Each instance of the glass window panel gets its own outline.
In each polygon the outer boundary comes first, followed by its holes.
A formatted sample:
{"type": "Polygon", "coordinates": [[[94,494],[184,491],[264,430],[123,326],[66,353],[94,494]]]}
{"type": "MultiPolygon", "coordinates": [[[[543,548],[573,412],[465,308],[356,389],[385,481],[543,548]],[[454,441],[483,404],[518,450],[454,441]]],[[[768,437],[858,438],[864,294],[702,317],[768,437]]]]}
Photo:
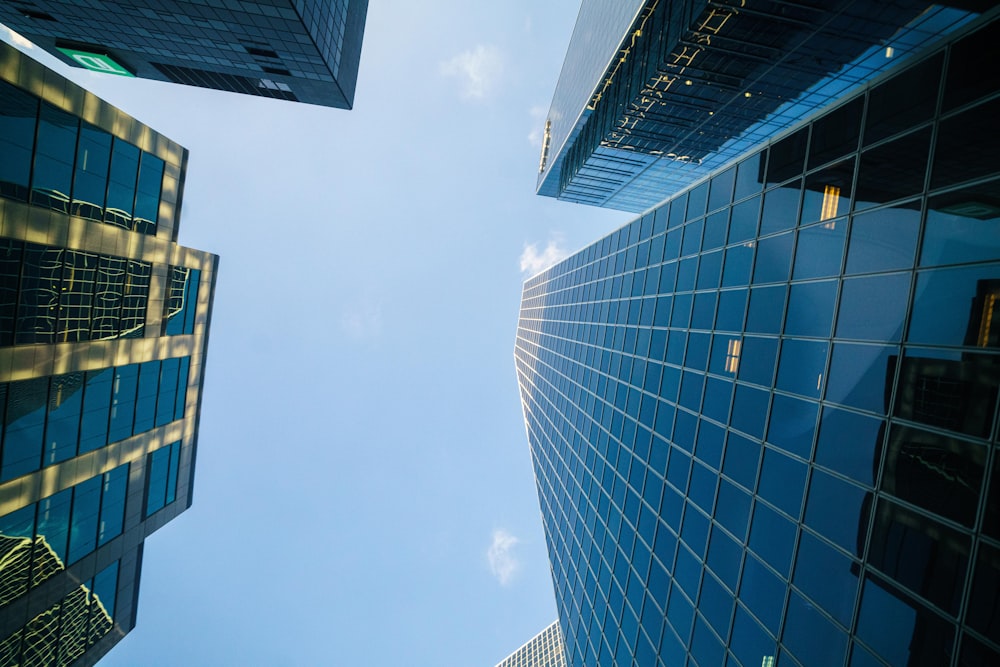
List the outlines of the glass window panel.
{"type": "Polygon", "coordinates": [[[687,207],[686,219],[691,220],[698,216],[703,215],[706,210],[709,184],[706,181],[689,191],[687,207]]]}
{"type": "Polygon", "coordinates": [[[727,331],[738,332],[742,331],[748,293],[746,289],[726,290],[719,293],[719,303],[716,318],[715,329],[719,331],[727,331]]]}
{"type": "Polygon", "coordinates": [[[787,286],[781,285],[767,287],[755,287],[751,289],[746,328],[746,333],[765,333],[776,334],[780,332],[785,302],[785,297],[787,286]]]}
{"type": "Polygon", "coordinates": [[[168,476],[170,460],[170,446],[155,451],[149,455],[148,462],[146,505],[145,516],[150,516],[164,506],[166,498],[168,476]]]}
{"type": "Polygon", "coordinates": [[[861,118],[865,100],[863,96],[859,96],[831,111],[825,113],[813,123],[808,163],[810,169],[857,150],[860,133],[861,118]]]}
{"type": "Polygon", "coordinates": [[[755,197],[749,200],[737,204],[732,207],[729,228],[729,243],[742,243],[752,240],[757,236],[758,222],[761,204],[761,197],[755,197]]]}
{"type": "Polygon", "coordinates": [[[1000,179],[968,187],[929,199],[919,265],[926,266],[993,260],[1000,255],[1000,179]]]}
{"type": "MultiPolygon", "coordinates": [[[[709,628],[708,624],[704,622],[701,616],[697,616],[691,643],[691,654],[696,662],[701,665],[721,665],[725,657],[725,650],[718,638],[709,628]]],[[[728,632],[728,617],[725,621],[727,628],[722,632],[728,632]]],[[[715,622],[720,623],[725,622],[719,617],[715,622]]],[[[723,606],[720,601],[717,606],[723,606]]],[[[731,607],[727,610],[731,613],[731,607]]]]}
{"type": "Polygon", "coordinates": [[[129,466],[125,464],[116,468],[102,476],[102,491],[98,545],[103,545],[121,533],[123,525],[129,466]]]}
{"type": "Polygon", "coordinates": [[[112,338],[119,335],[124,298],[127,260],[123,258],[104,256],[100,256],[95,280],[90,338],[95,340],[112,338]]]}
{"type": "MultiPolygon", "coordinates": [[[[117,589],[118,561],[102,570],[94,578],[93,593],[101,605],[110,617],[114,618],[117,589]]],[[[91,618],[94,619],[95,614],[91,613],[91,618]]]]}
{"type": "Polygon", "coordinates": [[[919,194],[923,190],[930,144],[931,128],[925,128],[866,151],[861,154],[855,197],[855,210],[860,210],[879,204],[897,200],[919,194]]]}
{"type": "Polygon", "coordinates": [[[4,430],[1,479],[8,480],[38,469],[41,463],[45,419],[49,382],[47,377],[9,383],[7,387],[7,407],[4,419],[4,430]]]}
{"type": "Polygon", "coordinates": [[[868,108],[865,123],[864,141],[867,144],[906,130],[930,119],[933,114],[936,105],[943,58],[943,53],[938,54],[901,73],[895,75],[883,83],[873,88],[869,94],[868,108]]]}
{"type": "MultiPolygon", "coordinates": [[[[13,345],[17,319],[17,306],[23,250],[23,243],[12,239],[0,239],[0,347],[7,347],[13,345]]],[[[0,123],[2,123],[2,116],[0,116],[0,123]]]]}
{"type": "Polygon", "coordinates": [[[822,390],[823,379],[826,368],[826,361],[829,344],[824,341],[813,341],[790,339],[783,339],[775,387],[779,389],[812,398],[819,398],[822,390]]]}
{"type": "Polygon", "coordinates": [[[770,632],[776,634],[784,607],[786,584],[760,563],[755,557],[748,555],[745,559],[744,571],[741,583],[739,598],[770,632]]]}
{"type": "Polygon", "coordinates": [[[149,293],[151,270],[151,264],[134,260],[128,260],[124,302],[123,303],[121,325],[121,335],[125,337],[134,337],[141,336],[144,326],[149,293]]]}
{"type": "Polygon", "coordinates": [[[808,137],[808,128],[804,128],[770,146],[767,168],[766,184],[770,185],[784,182],[802,173],[808,137]]]}
{"type": "Polygon", "coordinates": [[[708,211],[713,211],[729,205],[732,200],[732,195],[736,173],[736,167],[733,167],[712,178],[709,197],[708,211]]]}
{"type": "Polygon", "coordinates": [[[796,561],[793,583],[811,599],[817,603],[845,627],[850,627],[858,585],[858,564],[827,545],[807,531],[802,531],[796,561]]]}
{"type": "Polygon", "coordinates": [[[692,317],[690,325],[692,329],[711,329],[715,320],[716,306],[718,296],[717,292],[703,292],[695,294],[692,312],[692,317]]]}
{"type": "Polygon", "coordinates": [[[58,341],[63,342],[78,342],[90,340],[91,320],[98,262],[98,255],[67,249],[64,253],[64,267],[58,314],[58,341]]]}
{"type": "Polygon", "coordinates": [[[754,248],[754,243],[744,243],[739,245],[730,247],[725,250],[725,258],[722,282],[723,287],[745,286],[749,284],[753,260],[754,248]]]}
{"type": "MultiPolygon", "coordinates": [[[[997,623],[997,604],[1000,593],[1000,549],[986,543],[980,543],[976,561],[975,572],[968,605],[967,624],[996,642],[1000,638],[1000,628],[997,623]]],[[[983,661],[983,665],[989,664],[983,661]]]]}
{"type": "Polygon", "coordinates": [[[103,478],[98,476],[77,484],[74,488],[74,495],[68,556],[68,562],[72,563],[93,551],[96,547],[102,486],[103,478]]]}
{"type": "Polygon", "coordinates": [[[50,343],[55,342],[59,297],[61,291],[63,250],[34,244],[25,244],[15,339],[15,344],[50,343]]]}
{"type": "Polygon", "coordinates": [[[727,233],[729,222],[729,208],[710,215],[706,218],[702,242],[702,250],[710,250],[724,246],[726,242],[727,233]]]}
{"type": "Polygon", "coordinates": [[[753,283],[781,282],[788,279],[794,242],[794,236],[792,232],[787,232],[782,234],[759,240],[757,246],[757,254],[753,277],[753,283]]]}
{"type": "MultiPolygon", "coordinates": [[[[705,515],[695,509],[688,502],[682,526],[681,537],[685,544],[691,548],[699,559],[704,559],[710,522],[705,515]]],[[[692,474],[688,499],[702,507],[707,503],[709,512],[714,498],[714,489],[717,477],[695,461],[692,470],[692,474]]]]}
{"type": "Polygon", "coordinates": [[[984,446],[901,425],[894,424],[888,440],[882,477],[882,488],[896,497],[972,528],[974,524],[982,489],[986,451],[984,446]]]}
{"type": "Polygon", "coordinates": [[[701,398],[705,376],[700,373],[684,371],[681,386],[679,400],[679,404],[692,410],[698,411],[701,404],[701,398]]]}
{"type": "Polygon", "coordinates": [[[764,181],[764,175],[763,168],[767,153],[761,152],[744,159],[737,167],[733,201],[738,201],[746,197],[760,192],[764,181]]]}
{"type": "Polygon", "coordinates": [[[66,375],[52,376],[50,385],[43,465],[51,465],[76,456],[82,408],[84,373],[72,373],[66,375]]]}
{"type": "Polygon", "coordinates": [[[768,442],[796,455],[806,458],[810,455],[818,407],[815,403],[779,394],[775,394],[772,406],[767,438],[768,442]]]}
{"type": "Polygon", "coordinates": [[[846,268],[846,273],[862,273],[898,269],[908,269],[912,267],[920,226],[920,217],[919,202],[912,202],[898,206],[886,208],[855,216],[851,224],[849,247],[846,268]]]}
{"type": "Polygon", "coordinates": [[[732,426],[755,438],[762,439],[767,411],[769,396],[768,392],[757,389],[744,385],[737,385],[734,398],[731,419],[732,426]]]}
{"type": "Polygon", "coordinates": [[[743,552],[742,546],[730,537],[717,526],[713,524],[706,563],[730,590],[735,590],[737,584],[743,552]]]}
{"type": "Polygon", "coordinates": [[[704,225],[704,219],[700,219],[689,223],[684,228],[684,236],[681,253],[681,256],[686,256],[698,253],[701,248],[702,236],[704,225]]]}
{"type": "Polygon", "coordinates": [[[835,335],[840,338],[848,338],[886,342],[900,339],[905,318],[910,286],[910,273],[900,273],[843,280],[835,335]]]}
{"type": "Polygon", "coordinates": [[[723,251],[716,251],[702,254],[700,261],[696,286],[697,289],[713,289],[719,287],[720,276],[722,264],[723,251]]]}
{"type": "Polygon", "coordinates": [[[4,157],[0,162],[0,197],[21,201],[28,201],[28,189],[37,119],[38,101],[35,97],[5,82],[0,82],[0,152],[4,157]]]}
{"type": "Polygon", "coordinates": [[[697,255],[680,261],[678,268],[676,286],[676,292],[693,290],[695,286],[697,273],[698,259],[697,255]]]}
{"type": "MultiPolygon", "coordinates": [[[[54,495],[39,501],[38,506],[36,536],[44,538],[45,542],[61,560],[66,560],[66,551],[70,525],[70,516],[72,501],[73,489],[69,488],[54,495]]],[[[34,579],[33,584],[39,583],[38,579],[34,579]]]]}
{"type": "Polygon", "coordinates": [[[974,179],[995,175],[998,170],[995,157],[1000,151],[1000,138],[995,130],[996,117],[1000,117],[1000,99],[994,99],[940,122],[938,129],[933,166],[931,173],[931,188],[934,189],[974,179]]]}
{"type": "Polygon", "coordinates": [[[771,448],[765,448],[757,494],[791,516],[797,519],[800,513],[803,498],[805,481],[807,469],[806,465],[771,448]]]}
{"type": "Polygon", "coordinates": [[[140,152],[138,148],[116,137],[113,141],[107,196],[107,207],[105,215],[105,222],[126,228],[131,228],[135,198],[140,152]]]}
{"type": "Polygon", "coordinates": [[[992,22],[956,42],[950,49],[947,74],[945,79],[943,109],[950,110],[971,102],[993,93],[1000,87],[1000,73],[990,67],[983,67],[983,54],[991,51],[1000,40],[1000,24],[992,22]]]}
{"type": "Polygon", "coordinates": [[[782,637],[783,646],[804,663],[811,666],[839,666],[843,664],[847,643],[847,635],[817,611],[815,607],[793,591],[790,596],[786,623],[782,637]]]}
{"type": "Polygon", "coordinates": [[[805,524],[825,537],[851,553],[858,554],[861,550],[858,540],[863,538],[867,528],[868,514],[871,500],[865,490],[834,477],[814,468],[809,484],[805,515],[805,524]]]}
{"type": "Polygon", "coordinates": [[[993,305],[1000,294],[1000,265],[982,265],[970,267],[919,272],[916,287],[908,337],[911,342],[957,346],[962,345],[974,345],[980,347],[1000,347],[1000,327],[993,326],[993,305]]]}
{"type": "Polygon", "coordinates": [[[880,452],[885,421],[856,413],[825,406],[822,413],[816,451],[816,463],[827,467],[868,486],[873,486],[879,460],[875,458],[876,452],[880,452]]]}
{"type": "Polygon", "coordinates": [[[136,394],[138,383],[138,364],[132,364],[116,368],[113,385],[111,408],[111,417],[108,438],[108,442],[115,442],[130,437],[133,433],[136,394]]]}
{"type": "Polygon", "coordinates": [[[687,328],[689,323],[693,298],[691,294],[680,294],[674,296],[671,322],[671,326],[675,328],[687,328]]]}
{"type": "Polygon", "coordinates": [[[702,371],[706,369],[710,343],[711,334],[703,333],[692,333],[688,335],[687,352],[685,358],[685,367],[692,368],[702,371]]]}
{"type": "Polygon", "coordinates": [[[729,648],[742,665],[757,667],[758,663],[765,664],[770,664],[777,652],[776,642],[764,630],[741,606],[737,606],[735,614],[729,648]]]}
{"type": "Polygon", "coordinates": [[[995,356],[944,350],[920,349],[908,348],[905,353],[897,391],[894,413],[898,417],[981,438],[988,438],[994,421],[1000,375],[1000,360],[995,356]]]}
{"type": "Polygon", "coordinates": [[[888,414],[889,391],[894,377],[898,348],[892,347],[843,343],[836,343],[833,347],[833,352],[830,367],[830,377],[827,385],[826,400],[882,414],[888,414]]]}
{"type": "Polygon", "coordinates": [[[856,634],[891,665],[907,665],[917,661],[926,664],[950,664],[953,651],[954,625],[930,612],[893,587],[874,577],[867,576],[864,584],[856,634]]]}
{"type": "Polygon", "coordinates": [[[830,336],[837,292],[838,282],[834,280],[827,281],[795,284],[791,286],[785,324],[785,335],[826,337],[830,336]]]}
{"type": "Polygon", "coordinates": [[[808,176],[805,181],[801,218],[801,223],[805,224],[818,221],[828,221],[848,213],[854,172],[854,159],[850,158],[827,167],[808,176]]]}
{"type": "Polygon", "coordinates": [[[165,502],[168,504],[174,502],[176,495],[179,466],[179,459],[181,446],[179,441],[171,444],[170,449],[170,455],[168,465],[168,470],[165,502]]]}
{"type": "Polygon", "coordinates": [[[107,444],[109,420],[114,373],[112,369],[103,369],[87,372],[84,392],[80,431],[79,450],[81,454],[103,446],[107,444]]]}
{"type": "Polygon", "coordinates": [[[72,214],[84,218],[97,221],[103,220],[112,142],[110,134],[86,122],[81,122],[73,187],[72,214]]]}
{"type": "Polygon", "coordinates": [[[141,233],[150,234],[155,234],[164,168],[164,161],[149,153],[142,152],[136,191],[134,223],[135,230],[141,233]]]}
{"type": "Polygon", "coordinates": [[[794,280],[835,276],[840,273],[847,227],[847,221],[841,218],[798,230],[798,244],[795,255],[793,271],[794,280]]]}
{"type": "Polygon", "coordinates": [[[763,205],[760,227],[760,235],[764,235],[794,227],[798,221],[801,180],[795,180],[781,187],[770,190],[764,194],[763,205]]]}
{"type": "Polygon", "coordinates": [[[180,361],[177,357],[162,361],[158,393],[156,400],[156,417],[155,422],[156,426],[163,426],[173,420],[176,396],[177,392],[178,375],[180,368],[180,361]]]}
{"type": "Polygon", "coordinates": [[[74,156],[77,138],[78,119],[71,114],[43,102],[41,105],[32,178],[31,203],[68,214],[72,179],[74,156]]]}
{"type": "Polygon", "coordinates": [[[770,387],[773,379],[779,339],[748,336],[743,339],[739,348],[734,351],[731,366],[738,370],[740,380],[770,387]]]}
{"type": "Polygon", "coordinates": [[[727,423],[729,411],[733,393],[733,386],[730,381],[713,378],[707,378],[702,410],[704,415],[721,423],[727,423]]]}

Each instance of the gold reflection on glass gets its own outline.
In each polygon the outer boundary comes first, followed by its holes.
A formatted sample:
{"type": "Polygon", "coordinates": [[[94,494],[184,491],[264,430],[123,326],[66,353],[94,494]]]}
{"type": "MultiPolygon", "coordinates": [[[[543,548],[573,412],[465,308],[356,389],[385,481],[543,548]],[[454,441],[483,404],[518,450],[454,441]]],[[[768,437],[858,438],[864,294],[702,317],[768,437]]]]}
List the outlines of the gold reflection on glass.
{"type": "Polygon", "coordinates": [[[892,58],[894,55],[894,48],[890,46],[887,46],[885,50],[885,57],[888,58],[892,58]]]}
{"type": "Polygon", "coordinates": [[[996,291],[985,295],[982,314],[979,331],[977,339],[977,346],[982,347],[988,347],[990,344],[990,337],[992,321],[998,294],[996,291]]]}
{"type": "Polygon", "coordinates": [[[774,656],[763,656],[762,660],[761,667],[774,667],[774,656]]]}
{"type": "Polygon", "coordinates": [[[733,339],[728,342],[725,366],[726,371],[735,375],[738,369],[741,346],[741,341],[738,339],[733,339]]]}
{"type": "Polygon", "coordinates": [[[841,188],[833,185],[826,185],[824,188],[820,219],[822,221],[831,219],[837,216],[837,211],[840,198],[841,188]]]}

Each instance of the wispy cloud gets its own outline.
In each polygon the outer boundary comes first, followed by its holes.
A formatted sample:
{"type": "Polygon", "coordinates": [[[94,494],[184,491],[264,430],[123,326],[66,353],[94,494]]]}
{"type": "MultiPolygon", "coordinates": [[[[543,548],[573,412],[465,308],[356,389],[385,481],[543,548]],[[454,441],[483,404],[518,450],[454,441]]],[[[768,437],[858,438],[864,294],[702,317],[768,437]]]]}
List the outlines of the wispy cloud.
{"type": "Polygon", "coordinates": [[[356,340],[366,340],[376,337],[382,333],[382,313],[381,304],[374,302],[367,302],[348,309],[341,316],[341,329],[348,336],[356,340]]]}
{"type": "Polygon", "coordinates": [[[440,67],[441,74],[459,79],[461,86],[461,98],[469,100],[482,100],[489,96],[496,88],[497,83],[503,72],[503,56],[496,46],[480,44],[471,50],[463,52],[442,63],[440,67]]]}
{"type": "Polygon", "coordinates": [[[520,270],[527,276],[532,276],[548,268],[568,256],[568,252],[561,244],[561,239],[553,238],[548,241],[543,250],[539,251],[539,243],[525,244],[520,259],[520,270]]]}
{"type": "Polygon", "coordinates": [[[34,49],[35,45],[28,39],[4,26],[0,25],[0,39],[1,39],[17,46],[24,50],[34,49]]]}
{"type": "Polygon", "coordinates": [[[513,552],[520,540],[503,529],[495,529],[492,536],[492,542],[487,552],[487,556],[492,574],[502,586],[507,586],[513,579],[520,569],[520,562],[513,552]]]}

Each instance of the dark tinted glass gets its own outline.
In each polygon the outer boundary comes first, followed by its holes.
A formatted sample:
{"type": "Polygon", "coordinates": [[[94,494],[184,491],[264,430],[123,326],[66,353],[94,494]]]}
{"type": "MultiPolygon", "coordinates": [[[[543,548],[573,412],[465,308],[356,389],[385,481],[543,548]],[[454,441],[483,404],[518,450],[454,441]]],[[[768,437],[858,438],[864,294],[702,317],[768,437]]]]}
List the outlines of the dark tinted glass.
{"type": "Polygon", "coordinates": [[[898,348],[874,345],[864,345],[844,343],[834,344],[825,400],[887,415],[889,392],[895,371],[898,348]]]}
{"type": "Polygon", "coordinates": [[[708,210],[713,211],[728,205],[732,200],[732,195],[737,168],[733,167],[714,177],[711,182],[709,197],[708,210]]]}
{"type": "Polygon", "coordinates": [[[847,219],[839,219],[800,229],[798,233],[798,243],[794,261],[793,280],[834,276],[840,273],[847,227],[847,219]]]}
{"type": "Polygon", "coordinates": [[[731,208],[728,242],[732,244],[751,240],[756,237],[761,204],[761,197],[755,197],[735,205],[731,208]]]}
{"type": "Polygon", "coordinates": [[[805,524],[849,552],[857,554],[859,550],[858,540],[867,528],[868,499],[865,490],[820,471],[814,469],[810,479],[805,515],[805,524]]]}
{"type": "Polygon", "coordinates": [[[817,221],[826,221],[848,213],[854,172],[854,157],[824,168],[806,177],[800,221],[805,224],[817,221]]]}
{"type": "Polygon", "coordinates": [[[799,174],[803,171],[806,148],[808,137],[808,128],[804,128],[778,142],[770,147],[768,160],[766,181],[769,186],[786,181],[799,174]]]}
{"type": "Polygon", "coordinates": [[[22,201],[27,201],[34,140],[36,133],[36,120],[38,101],[33,96],[5,82],[0,82],[0,154],[3,158],[0,162],[0,197],[22,201]]]}
{"type": "Polygon", "coordinates": [[[794,240],[794,235],[791,231],[782,234],[762,239],[757,243],[757,254],[753,278],[753,284],[784,281],[788,279],[794,240]]]}
{"type": "Polygon", "coordinates": [[[931,118],[937,101],[938,88],[937,83],[940,79],[943,54],[938,54],[895,76],[870,91],[864,137],[865,144],[869,144],[894,134],[905,131],[931,118]]]}
{"type": "Polygon", "coordinates": [[[857,149],[862,112],[864,107],[864,97],[858,97],[853,100],[824,115],[813,123],[808,165],[811,169],[852,152],[857,149]]]}
{"type": "Polygon", "coordinates": [[[776,388],[809,397],[818,398],[821,392],[829,343],[821,341],[812,341],[785,339],[782,344],[776,383],[776,388]]]}
{"type": "Polygon", "coordinates": [[[1000,73],[994,68],[982,67],[982,54],[990,52],[1000,40],[1000,23],[992,22],[983,28],[965,37],[954,44],[950,50],[948,66],[944,89],[943,109],[946,111],[976,100],[993,93],[1000,87],[1000,73]]]}
{"type": "Polygon", "coordinates": [[[816,424],[817,404],[792,397],[776,394],[773,401],[767,435],[768,442],[805,459],[809,458],[816,424]]]}
{"type": "Polygon", "coordinates": [[[770,190],[764,194],[759,234],[764,235],[794,227],[798,220],[801,180],[795,180],[780,187],[770,190]]]}
{"type": "Polygon", "coordinates": [[[72,180],[73,162],[77,140],[78,118],[47,103],[41,105],[32,176],[31,204],[53,209],[68,214],[72,180]]]}
{"type": "Polygon", "coordinates": [[[918,194],[923,190],[931,132],[928,127],[863,152],[861,156],[855,196],[855,210],[859,210],[879,204],[897,200],[918,194]]]}
{"type": "Polygon", "coordinates": [[[836,337],[880,341],[890,341],[899,340],[902,332],[909,295],[910,273],[903,273],[852,279],[843,281],[836,329],[836,337]]]}
{"type": "Polygon", "coordinates": [[[111,135],[85,122],[81,122],[73,186],[72,214],[96,221],[103,220],[104,209],[109,169],[112,139],[111,135]]]}
{"type": "Polygon", "coordinates": [[[824,407],[822,414],[815,458],[816,463],[827,467],[868,486],[873,485],[879,462],[875,453],[880,450],[884,433],[884,420],[830,407],[824,407]]]}
{"type": "Polygon", "coordinates": [[[955,263],[990,260],[1000,256],[1000,179],[968,187],[929,199],[920,258],[920,266],[930,266],[955,263]]]}
{"type": "Polygon", "coordinates": [[[737,171],[733,201],[738,201],[746,197],[759,192],[763,188],[764,176],[763,169],[766,158],[766,153],[762,152],[746,158],[737,167],[737,171]]]}
{"type": "Polygon", "coordinates": [[[910,342],[959,346],[964,345],[976,345],[982,347],[1000,347],[1000,332],[989,326],[988,306],[992,301],[1000,283],[1000,265],[993,264],[942,270],[923,271],[918,274],[908,336],[910,342]]]}
{"type": "Polygon", "coordinates": [[[795,284],[790,289],[784,332],[788,335],[826,337],[830,336],[838,285],[837,280],[795,284]]]}
{"type": "Polygon", "coordinates": [[[1000,114],[1000,99],[994,99],[940,122],[936,141],[938,148],[935,153],[931,176],[931,188],[937,188],[995,174],[997,170],[995,157],[1000,149],[1000,138],[995,130],[995,120],[1000,114]]]}
{"type": "Polygon", "coordinates": [[[898,269],[908,269],[912,267],[920,228],[920,211],[919,202],[912,202],[899,206],[886,208],[855,216],[852,220],[846,269],[846,273],[862,273],[898,269]]]}

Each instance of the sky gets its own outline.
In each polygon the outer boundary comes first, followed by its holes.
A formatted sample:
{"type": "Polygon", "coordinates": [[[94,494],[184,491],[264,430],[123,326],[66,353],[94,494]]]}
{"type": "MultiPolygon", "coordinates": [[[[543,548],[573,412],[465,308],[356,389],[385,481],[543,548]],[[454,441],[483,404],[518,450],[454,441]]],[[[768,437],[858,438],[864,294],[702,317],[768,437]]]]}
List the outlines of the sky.
{"type": "Polygon", "coordinates": [[[522,283],[527,277],[629,221],[629,214],[560,202],[534,195],[543,123],[579,7],[578,0],[507,0],[500,2],[372,0],[368,13],[354,110],[347,111],[93,73],[65,67],[38,49],[26,49],[44,63],[190,149],[179,242],[221,255],[211,329],[192,508],[146,540],[137,626],[102,662],[103,667],[227,665],[493,666],[553,621],[557,614],[512,358],[522,283]]]}

